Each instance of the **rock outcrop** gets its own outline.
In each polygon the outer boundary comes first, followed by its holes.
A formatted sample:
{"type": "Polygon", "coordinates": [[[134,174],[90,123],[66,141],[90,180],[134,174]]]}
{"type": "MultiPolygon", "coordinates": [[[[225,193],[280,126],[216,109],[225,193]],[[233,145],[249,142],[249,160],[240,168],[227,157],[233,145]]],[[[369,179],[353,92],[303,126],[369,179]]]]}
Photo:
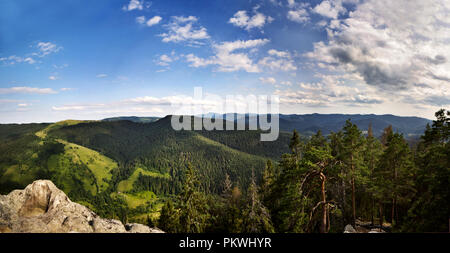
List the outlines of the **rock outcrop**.
{"type": "Polygon", "coordinates": [[[24,190],[15,190],[7,195],[0,195],[0,232],[27,233],[64,233],[69,232],[92,233],[163,233],[163,231],[140,224],[129,224],[123,225],[120,221],[111,219],[103,219],[86,207],[77,203],[70,201],[66,194],[59,189],[49,180],[38,180],[27,186],[24,190]]]}
{"type": "Polygon", "coordinates": [[[386,233],[383,229],[375,228],[366,228],[371,226],[362,224],[358,224],[358,222],[357,221],[356,228],[349,224],[345,226],[343,234],[344,233],[386,233]]]}

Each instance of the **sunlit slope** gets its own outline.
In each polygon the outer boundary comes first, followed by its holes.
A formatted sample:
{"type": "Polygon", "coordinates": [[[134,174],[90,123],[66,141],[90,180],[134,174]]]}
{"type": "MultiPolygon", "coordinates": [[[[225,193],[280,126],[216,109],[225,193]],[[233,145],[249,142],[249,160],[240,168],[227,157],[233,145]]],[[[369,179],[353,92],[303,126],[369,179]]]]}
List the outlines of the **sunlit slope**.
{"type": "Polygon", "coordinates": [[[142,175],[152,177],[156,177],[168,179],[171,177],[168,173],[164,174],[159,173],[157,172],[145,170],[144,169],[139,167],[133,173],[130,177],[125,180],[120,181],[117,187],[117,191],[120,192],[128,192],[133,190],[133,185],[140,175],[142,175]]]}
{"type": "MultiPolygon", "coordinates": [[[[174,131],[171,126],[171,120],[169,116],[155,122],[143,124],[126,121],[100,122],[92,122],[63,127],[50,132],[52,136],[95,150],[113,159],[123,166],[126,172],[121,181],[128,180],[124,182],[118,182],[121,190],[135,188],[136,176],[133,172],[140,167],[146,171],[150,171],[164,175],[170,174],[170,181],[162,182],[161,193],[177,193],[181,188],[183,182],[184,172],[187,164],[191,164],[198,172],[205,190],[217,193],[221,191],[225,174],[229,174],[232,180],[246,188],[253,168],[259,176],[268,157],[248,154],[245,150],[253,147],[242,145],[243,149],[231,148],[225,144],[227,140],[219,142],[203,136],[201,131],[174,131]]],[[[257,143],[252,139],[259,138],[259,135],[251,135],[245,131],[241,131],[240,139],[245,143],[257,143]]],[[[140,180],[142,187],[138,190],[148,190],[152,186],[145,187],[145,183],[149,184],[155,180],[144,178],[140,180]]],[[[275,141],[272,146],[268,145],[265,149],[277,149],[275,141]]],[[[214,137],[220,140],[220,135],[214,137]]],[[[227,138],[224,132],[223,138],[227,138]]]]}
{"type": "Polygon", "coordinates": [[[109,186],[108,182],[111,178],[111,171],[119,166],[111,159],[91,149],[59,139],[48,136],[48,132],[66,126],[82,123],[87,121],[66,120],[52,124],[1,125],[0,126],[0,137],[2,141],[0,145],[0,150],[5,155],[0,157],[0,182],[1,190],[5,191],[26,186],[34,180],[43,178],[52,180],[62,189],[66,192],[85,190],[94,195],[99,192],[103,191],[109,186]]]}
{"type": "Polygon", "coordinates": [[[98,152],[82,146],[59,139],[57,141],[64,144],[64,153],[50,157],[48,164],[49,170],[61,176],[60,181],[68,188],[65,182],[70,180],[70,175],[75,174],[69,170],[73,169],[76,170],[85,170],[85,173],[74,173],[80,175],[79,180],[84,184],[85,188],[90,190],[92,194],[106,190],[109,185],[108,182],[112,177],[111,170],[118,167],[117,163],[111,159],[99,153],[98,152]]]}

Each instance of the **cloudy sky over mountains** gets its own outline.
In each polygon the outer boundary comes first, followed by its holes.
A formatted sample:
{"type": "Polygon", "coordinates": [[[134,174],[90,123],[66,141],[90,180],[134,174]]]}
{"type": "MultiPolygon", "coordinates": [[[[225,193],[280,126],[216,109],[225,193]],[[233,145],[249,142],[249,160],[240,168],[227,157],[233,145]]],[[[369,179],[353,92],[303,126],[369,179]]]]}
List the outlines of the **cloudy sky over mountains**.
{"type": "MultiPolygon", "coordinates": [[[[291,0],[156,1],[136,0],[62,1],[57,0],[25,1],[3,0],[0,4],[0,122],[37,122],[69,119],[99,119],[118,115],[161,116],[173,113],[171,104],[191,99],[196,86],[203,87],[203,94],[232,95],[280,95],[280,108],[282,113],[365,113],[411,115],[433,118],[433,113],[441,107],[450,107],[450,0],[313,0],[309,1],[291,0]]],[[[212,101],[203,101],[208,106],[212,101]]]]}

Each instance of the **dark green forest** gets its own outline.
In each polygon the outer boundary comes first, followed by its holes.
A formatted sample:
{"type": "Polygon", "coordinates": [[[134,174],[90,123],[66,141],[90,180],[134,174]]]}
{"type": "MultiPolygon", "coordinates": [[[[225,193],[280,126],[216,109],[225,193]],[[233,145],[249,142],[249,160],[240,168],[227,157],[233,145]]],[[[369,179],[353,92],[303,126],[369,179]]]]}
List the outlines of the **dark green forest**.
{"type": "Polygon", "coordinates": [[[74,201],[86,205],[103,217],[119,219],[123,222],[139,222],[158,227],[167,232],[284,233],[341,233],[346,225],[364,222],[391,232],[447,232],[449,228],[450,208],[450,143],[450,111],[441,110],[436,113],[436,118],[425,130],[419,139],[410,139],[388,124],[378,135],[369,124],[367,129],[359,129],[355,122],[347,120],[339,131],[318,131],[308,136],[301,132],[281,132],[277,142],[259,142],[260,131],[174,131],[170,126],[170,116],[151,122],[121,120],[101,121],[69,121],[48,124],[0,125],[0,194],[6,194],[15,189],[20,189],[37,179],[50,179],[74,201]]]}
{"type": "Polygon", "coordinates": [[[370,221],[371,226],[383,227],[385,222],[390,222],[390,232],[448,232],[448,223],[450,216],[450,111],[441,110],[436,113],[436,120],[428,126],[417,145],[410,147],[402,134],[393,131],[391,125],[385,128],[380,138],[375,138],[370,125],[367,135],[363,135],[361,130],[348,119],[341,131],[332,133],[326,137],[319,131],[307,141],[302,141],[298,133],[294,131],[289,143],[290,152],[282,155],[281,159],[277,164],[268,159],[259,185],[254,173],[246,190],[231,182],[228,174],[223,183],[224,188],[220,196],[207,195],[201,189],[195,170],[189,167],[183,191],[175,203],[168,201],[162,209],[158,226],[169,232],[228,232],[232,233],[251,232],[273,232],[314,233],[341,232],[346,224],[355,224],[357,220],[370,221]]]}

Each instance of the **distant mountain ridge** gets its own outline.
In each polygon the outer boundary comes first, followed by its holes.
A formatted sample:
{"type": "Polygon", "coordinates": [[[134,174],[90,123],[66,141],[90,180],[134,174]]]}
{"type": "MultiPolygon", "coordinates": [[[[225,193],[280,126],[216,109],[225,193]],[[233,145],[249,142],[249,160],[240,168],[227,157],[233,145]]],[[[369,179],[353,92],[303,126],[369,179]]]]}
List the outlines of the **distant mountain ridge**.
{"type": "MultiPolygon", "coordinates": [[[[353,123],[357,125],[360,130],[366,131],[371,123],[375,136],[381,136],[383,129],[390,125],[392,125],[394,131],[404,134],[405,138],[416,138],[423,134],[427,124],[431,124],[432,121],[427,119],[413,116],[397,116],[389,114],[380,115],[372,114],[322,114],[315,113],[311,114],[280,114],[280,131],[292,132],[295,129],[302,134],[308,136],[313,134],[320,130],[326,135],[332,132],[337,132],[342,129],[347,119],[350,119],[353,123]]],[[[161,119],[157,117],[117,117],[113,118],[104,119],[104,121],[108,121],[127,120],[140,123],[153,122],[161,119]]],[[[234,113],[235,122],[238,118],[246,117],[246,122],[258,120],[258,114],[240,114],[234,113]]],[[[223,117],[225,120],[228,114],[206,113],[203,117],[223,117]]]]}
{"type": "Polygon", "coordinates": [[[117,117],[113,117],[102,119],[102,121],[118,121],[125,120],[134,122],[139,123],[147,123],[154,122],[160,119],[160,117],[147,117],[129,116],[121,116],[117,117]]]}
{"type": "Polygon", "coordinates": [[[341,130],[344,125],[346,120],[350,119],[353,123],[357,125],[360,130],[365,131],[372,125],[373,131],[376,136],[380,136],[385,128],[390,125],[392,125],[394,131],[403,133],[405,137],[417,137],[423,134],[427,124],[431,124],[432,121],[424,118],[416,117],[406,117],[387,114],[383,115],[367,114],[311,114],[297,115],[294,114],[290,115],[280,115],[280,129],[286,131],[291,131],[294,129],[304,134],[312,134],[320,130],[325,134],[327,134],[341,130]]]}

